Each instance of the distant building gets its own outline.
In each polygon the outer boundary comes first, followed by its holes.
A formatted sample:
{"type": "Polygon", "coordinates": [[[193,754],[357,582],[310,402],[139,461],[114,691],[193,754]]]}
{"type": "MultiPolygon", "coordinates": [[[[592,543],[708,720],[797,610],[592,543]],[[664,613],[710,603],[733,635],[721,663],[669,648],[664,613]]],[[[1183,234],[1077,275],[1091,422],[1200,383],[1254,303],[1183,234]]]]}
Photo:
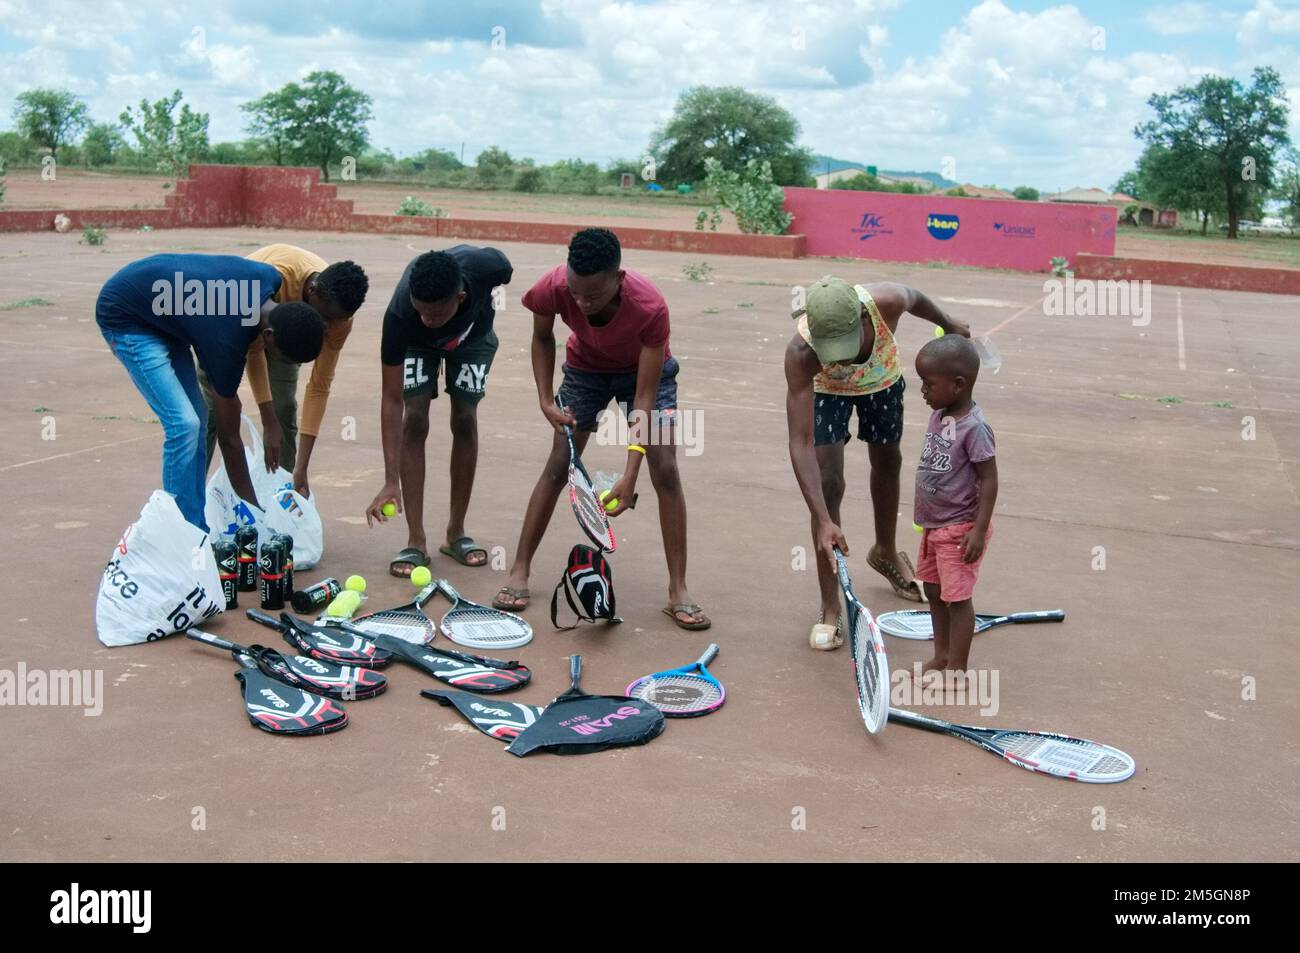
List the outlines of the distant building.
{"type": "Polygon", "coordinates": [[[815,182],[818,189],[827,189],[834,183],[860,175],[866,175],[866,169],[858,167],[848,167],[829,172],[825,172],[814,175],[815,182]]]}
{"type": "MultiPolygon", "coordinates": [[[[822,189],[830,188],[832,184],[861,175],[868,175],[868,169],[861,167],[846,167],[830,172],[821,172],[813,175],[817,188],[822,189]]],[[[934,190],[934,183],[928,179],[917,176],[903,176],[893,175],[877,172],[876,177],[881,184],[892,185],[911,184],[919,191],[928,192],[934,190]]]]}
{"type": "Polygon", "coordinates": [[[1011,193],[997,188],[982,187],[967,183],[963,184],[958,187],[969,197],[1014,200],[1015,196],[1011,193]]]}
{"type": "Polygon", "coordinates": [[[1121,192],[1112,193],[1105,189],[1077,187],[1066,191],[1043,195],[1040,200],[1046,202],[1062,202],[1092,204],[1107,204],[1116,207],[1122,214],[1127,207],[1133,205],[1139,206],[1136,217],[1137,224],[1143,226],[1169,228],[1176,227],[1178,220],[1177,210],[1163,208],[1152,203],[1143,201],[1121,192]]]}

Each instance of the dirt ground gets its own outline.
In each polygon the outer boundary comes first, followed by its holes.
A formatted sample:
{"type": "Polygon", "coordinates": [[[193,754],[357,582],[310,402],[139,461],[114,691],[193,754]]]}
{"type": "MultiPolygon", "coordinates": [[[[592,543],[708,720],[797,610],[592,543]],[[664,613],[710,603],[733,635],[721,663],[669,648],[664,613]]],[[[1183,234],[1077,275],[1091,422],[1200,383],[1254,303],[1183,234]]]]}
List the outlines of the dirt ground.
{"type": "MultiPolygon", "coordinates": [[[[0,669],[102,669],[106,700],[99,718],[71,708],[0,708],[0,858],[7,860],[601,859],[1243,861],[1300,859],[1293,598],[1300,561],[1300,382],[1295,299],[1156,287],[1150,326],[1135,328],[1127,318],[1044,318],[1041,278],[961,270],[713,257],[710,283],[682,277],[691,256],[631,251],[625,263],[658,281],[671,305],[683,409],[700,412],[703,453],[679,456],[690,507],[690,587],[716,623],[710,633],[682,633],[660,613],[666,586],[654,491],[645,480],[638,509],[619,520],[615,575],[622,626],[553,632],[546,600],[579,530],[561,505],[535,564],[532,643],[516,652],[536,673],[519,699],[541,705],[567,686],[567,654],[584,655],[587,691],[620,691],[635,675],[694,659],[710,639],[723,646],[714,670],[729,689],[727,707],[709,718],[674,722],[651,746],[576,758],[513,757],[417,692],[433,683],[409,668],[393,671],[387,695],[350,705],[353,723],[335,736],[278,740],[248,725],[227,657],[183,639],[107,650],[94,638],[93,607],[102,566],[159,481],[161,431],[92,323],[97,288],[121,264],[160,250],[241,252],[276,239],[364,263],[373,287],[342,360],[311,477],[327,533],[324,562],[304,577],[367,575],[374,607],[406,601],[410,584],[386,576],[386,561],[406,540],[399,522],[368,530],[360,514],[383,480],[377,417],[379,319],[397,275],[421,246],[404,237],[214,230],[112,234],[102,249],[56,234],[0,236],[0,304],[39,297],[53,304],[0,310],[0,492],[11,512],[1,564],[10,611],[0,669]],[[1000,710],[928,709],[952,720],[1064,731],[1118,745],[1136,757],[1138,774],[1119,786],[1088,786],[1030,774],[956,739],[897,726],[869,738],[857,714],[848,652],[815,653],[805,643],[817,604],[814,573],[799,568],[809,523],[786,457],[781,354],[790,333],[790,288],[827,272],[911,282],[999,343],[1006,364],[976,391],[998,438],[1001,496],[976,601],[980,612],[1065,608],[1064,625],[999,629],[978,637],[971,660],[1000,674],[1000,710]],[[357,419],[357,440],[340,439],[346,416],[357,419]]],[[[516,267],[480,423],[481,460],[469,527],[502,567],[513,553],[525,501],[551,440],[535,405],[521,293],[563,254],[557,246],[503,245],[516,267]]],[[[871,535],[865,447],[850,447],[845,521],[858,591],[876,612],[906,607],[864,563],[871,535]]],[[[909,369],[900,544],[913,552],[911,477],[927,415],[910,362],[931,328],[906,318],[899,335],[909,369]]],[[[446,399],[438,400],[431,437],[427,523],[435,537],[445,517],[446,399]]],[[[433,568],[472,598],[487,602],[505,574],[435,559],[433,568]]],[[[272,638],[238,612],[208,623],[207,630],[247,642],[272,638]]],[[[925,644],[886,639],[893,670],[925,658],[925,644]]],[[[593,446],[588,466],[615,470],[622,454],[593,446]]]]}
{"type": "MultiPolygon", "coordinates": [[[[420,198],[452,218],[487,219],[539,222],[581,222],[617,227],[649,227],[693,230],[698,207],[667,196],[658,198],[644,194],[621,196],[581,196],[423,188],[408,184],[339,182],[339,197],[352,200],[357,213],[392,214],[408,194],[420,198]]],[[[57,184],[40,180],[37,170],[19,169],[10,171],[4,208],[20,209],[71,207],[82,208],[131,208],[162,207],[169,180],[160,176],[133,176],[60,169],[57,184]]],[[[1276,237],[1250,236],[1231,242],[1215,234],[1208,236],[1124,227],[1117,236],[1116,256],[1123,257],[1268,267],[1300,268],[1300,240],[1276,237]]],[[[736,233],[734,217],[726,213],[719,231],[736,233]]]]}

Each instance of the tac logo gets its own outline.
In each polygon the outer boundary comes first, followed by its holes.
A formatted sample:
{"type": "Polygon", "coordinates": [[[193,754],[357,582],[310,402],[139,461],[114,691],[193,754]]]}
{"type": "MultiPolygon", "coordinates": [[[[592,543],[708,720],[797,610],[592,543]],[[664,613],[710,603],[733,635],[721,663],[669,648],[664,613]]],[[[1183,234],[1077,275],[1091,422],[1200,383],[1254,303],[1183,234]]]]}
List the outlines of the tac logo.
{"type": "Polygon", "coordinates": [[[958,232],[960,225],[959,215],[932,213],[927,218],[927,229],[932,237],[938,240],[949,240],[958,232]]]}
{"type": "Polygon", "coordinates": [[[1002,223],[994,223],[993,227],[1005,237],[1012,238],[1027,238],[1031,239],[1036,237],[1036,226],[1027,226],[1002,223]]]}
{"type": "Polygon", "coordinates": [[[859,225],[850,229],[851,233],[857,234],[860,242],[877,236],[892,235],[893,230],[885,226],[882,214],[867,212],[862,214],[859,225]]]}

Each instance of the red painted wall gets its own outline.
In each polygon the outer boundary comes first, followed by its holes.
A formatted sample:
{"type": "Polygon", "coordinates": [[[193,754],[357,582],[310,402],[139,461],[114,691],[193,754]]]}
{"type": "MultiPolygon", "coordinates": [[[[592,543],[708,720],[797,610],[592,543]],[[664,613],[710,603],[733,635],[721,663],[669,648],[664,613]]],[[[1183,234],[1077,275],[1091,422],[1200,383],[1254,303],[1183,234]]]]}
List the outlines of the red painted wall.
{"type": "Polygon", "coordinates": [[[942,261],[957,264],[1040,272],[1050,270],[1050,258],[1061,256],[1073,262],[1079,253],[1114,254],[1117,210],[1109,206],[991,200],[827,189],[787,188],[784,208],[795,216],[790,230],[805,235],[807,254],[915,262],[942,261]]]}
{"type": "Polygon", "coordinates": [[[1165,285],[1293,295],[1300,295],[1300,270],[1203,264],[1199,263],[1106,257],[1083,255],[1073,264],[1076,278],[1104,280],[1145,280],[1165,285]]]}

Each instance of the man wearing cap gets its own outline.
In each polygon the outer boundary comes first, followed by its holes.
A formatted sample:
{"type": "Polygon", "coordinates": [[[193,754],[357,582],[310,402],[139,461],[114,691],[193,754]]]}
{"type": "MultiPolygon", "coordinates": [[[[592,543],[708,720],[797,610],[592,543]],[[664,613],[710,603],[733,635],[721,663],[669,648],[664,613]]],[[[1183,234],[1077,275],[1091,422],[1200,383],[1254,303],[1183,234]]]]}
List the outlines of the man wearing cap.
{"type": "Polygon", "coordinates": [[[859,439],[867,443],[871,468],[870,485],[876,540],[867,556],[867,564],[886,578],[898,596],[920,603],[923,599],[909,558],[897,549],[895,538],[900,489],[904,378],[895,333],[902,314],[909,313],[946,331],[969,337],[969,326],[951,317],[919,290],[889,281],[856,286],[826,275],[807,291],[805,309],[796,310],[797,330],[785,351],[789,451],[795,475],[811,515],[821,596],[821,613],[809,636],[812,649],[829,650],[842,646],[840,603],[833,552],[836,545],[847,555],[849,550],[840,525],[840,505],[845,490],[844,449],[849,440],[851,419],[856,409],[859,439]]]}

